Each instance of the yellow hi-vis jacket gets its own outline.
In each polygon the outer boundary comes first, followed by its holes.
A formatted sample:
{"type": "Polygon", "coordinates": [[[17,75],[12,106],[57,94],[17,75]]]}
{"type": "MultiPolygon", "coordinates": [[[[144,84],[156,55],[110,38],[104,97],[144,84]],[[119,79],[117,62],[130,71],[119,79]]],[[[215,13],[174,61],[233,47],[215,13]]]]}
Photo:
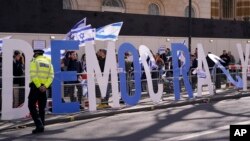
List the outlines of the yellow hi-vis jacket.
{"type": "Polygon", "coordinates": [[[38,88],[43,84],[47,89],[50,86],[53,80],[54,76],[54,71],[53,66],[50,59],[44,56],[40,55],[39,55],[31,61],[30,66],[30,81],[34,83],[37,88],[38,88]]]}

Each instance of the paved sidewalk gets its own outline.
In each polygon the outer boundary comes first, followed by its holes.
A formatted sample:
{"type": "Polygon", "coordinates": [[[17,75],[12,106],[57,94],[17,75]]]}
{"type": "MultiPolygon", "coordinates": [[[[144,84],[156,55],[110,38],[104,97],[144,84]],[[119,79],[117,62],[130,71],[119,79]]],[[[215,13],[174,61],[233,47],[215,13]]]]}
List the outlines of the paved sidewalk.
{"type": "MultiPolygon", "coordinates": [[[[209,103],[214,101],[218,101],[228,99],[236,99],[238,98],[250,96],[250,92],[241,92],[234,90],[225,90],[221,89],[216,91],[216,94],[212,96],[207,93],[203,93],[202,97],[196,97],[197,93],[194,93],[195,98],[189,100],[187,94],[180,94],[182,95],[181,100],[177,101],[174,100],[174,95],[172,94],[164,94],[162,101],[156,104],[151,101],[149,97],[142,96],[142,98],[136,106],[131,106],[121,105],[121,109],[113,109],[113,108],[98,110],[95,112],[90,112],[87,110],[72,114],[56,115],[48,113],[46,116],[46,125],[48,125],[63,122],[68,122],[77,120],[81,120],[99,117],[104,116],[111,116],[117,114],[134,112],[143,111],[151,111],[149,110],[168,108],[187,105],[191,104],[202,103],[209,103]]],[[[4,121],[0,120],[0,132],[3,131],[14,129],[23,128],[31,126],[34,126],[33,122],[31,118],[26,118],[24,119],[14,120],[8,121],[4,121]]]]}

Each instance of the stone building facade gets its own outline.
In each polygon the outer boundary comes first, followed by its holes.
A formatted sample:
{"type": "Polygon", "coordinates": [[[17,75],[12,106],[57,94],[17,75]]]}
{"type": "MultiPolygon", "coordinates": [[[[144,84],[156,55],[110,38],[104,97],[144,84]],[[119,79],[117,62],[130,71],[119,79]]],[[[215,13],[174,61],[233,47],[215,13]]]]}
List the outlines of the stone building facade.
{"type": "MultiPolygon", "coordinates": [[[[123,13],[144,14],[157,15],[164,16],[168,16],[187,17],[188,15],[189,0],[64,0],[63,3],[64,9],[82,10],[89,11],[101,11],[106,12],[104,11],[119,12],[123,13]]],[[[192,16],[198,18],[210,18],[211,16],[211,0],[192,0],[192,16]]]]}
{"type": "Polygon", "coordinates": [[[218,19],[241,20],[245,20],[249,21],[250,13],[250,0],[212,0],[211,3],[211,18],[218,19]]]}
{"type": "MultiPolygon", "coordinates": [[[[146,14],[166,16],[188,17],[188,10],[189,0],[63,0],[63,7],[66,9],[80,10],[91,11],[103,11],[103,12],[107,11],[127,13],[140,14],[146,14]]],[[[192,16],[196,18],[204,18],[211,19],[209,18],[217,19],[240,20],[250,20],[250,0],[192,0],[192,16]]]]}

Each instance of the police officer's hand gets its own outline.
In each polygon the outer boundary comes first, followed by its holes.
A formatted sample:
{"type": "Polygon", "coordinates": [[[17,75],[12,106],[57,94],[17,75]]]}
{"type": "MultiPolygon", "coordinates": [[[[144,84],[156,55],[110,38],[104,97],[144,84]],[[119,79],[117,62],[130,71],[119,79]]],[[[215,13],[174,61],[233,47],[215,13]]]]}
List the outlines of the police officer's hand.
{"type": "Polygon", "coordinates": [[[40,86],[39,89],[41,92],[45,92],[46,91],[46,87],[44,86],[40,86]]]}

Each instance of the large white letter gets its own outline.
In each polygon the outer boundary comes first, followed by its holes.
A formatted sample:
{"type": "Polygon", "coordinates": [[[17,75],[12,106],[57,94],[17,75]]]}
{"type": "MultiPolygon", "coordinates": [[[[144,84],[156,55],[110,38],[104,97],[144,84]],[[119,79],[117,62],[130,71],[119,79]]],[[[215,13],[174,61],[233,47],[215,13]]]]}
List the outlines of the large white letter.
{"type": "Polygon", "coordinates": [[[247,89],[247,72],[248,66],[249,56],[248,58],[249,54],[249,50],[250,46],[249,44],[246,44],[245,53],[245,57],[242,55],[244,55],[241,44],[238,43],[237,46],[238,52],[240,57],[242,69],[243,86],[243,90],[246,91],[247,89]]]}
{"type": "Polygon", "coordinates": [[[113,104],[113,108],[119,108],[120,106],[119,102],[118,85],[117,63],[115,53],[115,42],[108,41],[108,45],[107,54],[106,56],[105,67],[104,71],[102,75],[96,55],[93,44],[91,43],[86,43],[86,48],[85,46],[86,51],[87,71],[88,82],[89,110],[92,111],[96,111],[96,101],[95,82],[95,77],[100,87],[100,89],[102,98],[103,97],[105,97],[107,89],[108,82],[110,71],[111,71],[112,91],[113,104]]]}
{"type": "Polygon", "coordinates": [[[29,112],[28,107],[28,103],[27,99],[29,92],[29,80],[30,82],[29,75],[29,63],[32,58],[33,51],[31,45],[25,41],[16,39],[5,39],[7,40],[3,40],[3,45],[2,52],[3,50],[3,55],[2,64],[3,62],[2,71],[2,82],[3,80],[2,87],[2,117],[1,115],[2,120],[9,120],[21,118],[25,117],[29,112]],[[25,53],[25,98],[23,106],[19,108],[12,108],[13,98],[13,54],[14,50],[19,50],[25,53]]]}
{"type": "Polygon", "coordinates": [[[147,59],[147,55],[146,57],[147,54],[150,59],[150,60],[155,61],[155,60],[152,54],[148,48],[144,45],[140,45],[142,46],[139,46],[139,51],[141,59],[143,65],[147,80],[148,85],[148,89],[150,97],[154,103],[155,101],[156,103],[160,101],[163,93],[163,84],[158,84],[158,91],[156,94],[154,91],[152,81],[151,72],[146,60],[147,59]]]}
{"type": "Polygon", "coordinates": [[[202,92],[202,86],[204,85],[208,85],[209,91],[209,93],[213,95],[214,94],[213,87],[211,79],[211,77],[207,62],[202,44],[198,43],[200,44],[197,44],[198,52],[198,70],[204,70],[204,71],[206,75],[206,76],[204,79],[202,76],[202,78],[198,76],[198,85],[197,87],[198,91],[197,89],[198,96],[201,96],[202,92]]]}

